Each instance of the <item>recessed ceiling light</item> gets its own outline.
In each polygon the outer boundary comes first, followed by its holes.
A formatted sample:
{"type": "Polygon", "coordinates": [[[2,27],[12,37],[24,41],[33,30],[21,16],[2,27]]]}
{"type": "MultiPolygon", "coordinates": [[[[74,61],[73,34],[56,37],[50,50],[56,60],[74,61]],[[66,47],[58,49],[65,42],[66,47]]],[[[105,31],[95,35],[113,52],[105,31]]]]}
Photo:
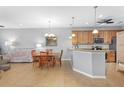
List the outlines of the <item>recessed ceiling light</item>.
{"type": "Polygon", "coordinates": [[[89,23],[87,22],[84,24],[89,25],[89,23]]]}
{"type": "Polygon", "coordinates": [[[119,21],[118,24],[122,24],[123,22],[124,21],[119,21]]]}
{"type": "Polygon", "coordinates": [[[23,26],[23,24],[19,24],[19,26],[23,26]]]}
{"type": "Polygon", "coordinates": [[[101,14],[100,13],[99,18],[102,18],[104,16],[101,14]]]}

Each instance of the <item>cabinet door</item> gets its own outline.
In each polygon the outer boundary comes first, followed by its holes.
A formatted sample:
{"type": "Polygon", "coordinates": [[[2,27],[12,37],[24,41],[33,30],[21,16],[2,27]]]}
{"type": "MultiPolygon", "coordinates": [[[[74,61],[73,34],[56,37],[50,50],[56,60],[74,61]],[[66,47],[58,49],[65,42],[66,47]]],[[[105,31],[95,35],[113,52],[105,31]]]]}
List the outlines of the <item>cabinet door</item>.
{"type": "Polygon", "coordinates": [[[111,44],[111,31],[104,31],[104,43],[109,44],[111,44]]]}
{"type": "Polygon", "coordinates": [[[74,45],[78,44],[78,34],[77,33],[79,32],[73,31],[72,34],[75,34],[75,37],[72,37],[72,44],[74,45]]]}
{"type": "Polygon", "coordinates": [[[78,44],[83,44],[83,34],[80,30],[79,32],[77,32],[78,37],[77,42],[78,40],[78,44]]]}
{"type": "Polygon", "coordinates": [[[117,31],[112,31],[111,33],[111,37],[116,37],[117,31]]]}
{"type": "Polygon", "coordinates": [[[108,43],[107,36],[107,31],[104,31],[104,43],[108,43]]]}
{"type": "Polygon", "coordinates": [[[88,32],[82,32],[83,34],[83,39],[82,42],[83,40],[83,44],[88,44],[88,32]]]}
{"type": "Polygon", "coordinates": [[[115,62],[115,56],[116,58],[115,53],[115,51],[111,51],[107,53],[107,61],[110,62],[115,62]]]}
{"type": "Polygon", "coordinates": [[[98,37],[103,38],[104,38],[104,31],[99,31],[98,37]]]}
{"type": "Polygon", "coordinates": [[[89,32],[88,33],[88,44],[93,44],[93,35],[91,31],[89,32]]]}

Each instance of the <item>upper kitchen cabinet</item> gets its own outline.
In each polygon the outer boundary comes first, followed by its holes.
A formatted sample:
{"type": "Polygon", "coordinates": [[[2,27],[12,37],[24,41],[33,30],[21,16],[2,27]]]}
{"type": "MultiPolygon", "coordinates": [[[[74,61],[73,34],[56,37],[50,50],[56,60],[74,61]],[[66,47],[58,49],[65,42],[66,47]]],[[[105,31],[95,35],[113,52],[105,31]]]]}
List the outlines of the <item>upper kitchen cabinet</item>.
{"type": "Polygon", "coordinates": [[[116,37],[117,31],[111,31],[111,35],[112,39],[114,37],[116,37]]]}
{"type": "Polygon", "coordinates": [[[83,38],[82,43],[84,44],[88,44],[88,32],[87,31],[83,31],[82,34],[83,34],[83,38]]]}
{"type": "Polygon", "coordinates": [[[98,37],[103,38],[104,38],[104,31],[99,31],[98,36],[98,37]]]}
{"type": "Polygon", "coordinates": [[[88,44],[93,44],[93,35],[91,31],[89,31],[88,34],[88,44]]]}
{"type": "Polygon", "coordinates": [[[111,44],[111,38],[112,34],[111,36],[111,31],[104,31],[104,43],[107,44],[111,44]]]}
{"type": "Polygon", "coordinates": [[[112,42],[112,38],[116,37],[116,35],[117,31],[103,31],[104,33],[104,43],[107,44],[111,44],[112,42]]]}
{"type": "Polygon", "coordinates": [[[72,34],[76,35],[73,37],[72,38],[72,43],[73,45],[77,45],[78,43],[78,32],[77,31],[73,31],[72,34]]]}
{"type": "Polygon", "coordinates": [[[105,39],[104,40],[104,44],[111,44],[112,42],[112,38],[116,37],[116,33],[119,31],[113,31],[107,30],[109,31],[99,31],[99,32],[96,36],[92,34],[92,31],[72,31],[72,34],[75,34],[75,37],[72,38],[72,43],[73,45],[82,44],[93,44],[94,40],[93,42],[93,38],[99,38],[97,37],[105,39]]]}
{"type": "Polygon", "coordinates": [[[78,38],[77,37],[78,44],[83,44],[84,38],[83,39],[83,34],[80,30],[77,34],[78,38]]]}
{"type": "Polygon", "coordinates": [[[93,42],[93,36],[91,31],[74,31],[71,33],[76,35],[76,36],[72,38],[72,43],[73,45],[80,44],[92,44],[93,42]]]}

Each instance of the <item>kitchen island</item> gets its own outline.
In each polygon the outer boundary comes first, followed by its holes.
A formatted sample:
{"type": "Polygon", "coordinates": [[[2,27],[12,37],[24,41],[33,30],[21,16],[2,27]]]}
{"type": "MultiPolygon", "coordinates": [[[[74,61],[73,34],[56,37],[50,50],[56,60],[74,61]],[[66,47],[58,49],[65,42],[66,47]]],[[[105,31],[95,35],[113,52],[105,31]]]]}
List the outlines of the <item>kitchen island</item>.
{"type": "Polygon", "coordinates": [[[73,50],[72,57],[72,64],[73,70],[80,73],[90,77],[93,78],[106,78],[106,68],[105,55],[105,51],[99,50],[73,50]]]}

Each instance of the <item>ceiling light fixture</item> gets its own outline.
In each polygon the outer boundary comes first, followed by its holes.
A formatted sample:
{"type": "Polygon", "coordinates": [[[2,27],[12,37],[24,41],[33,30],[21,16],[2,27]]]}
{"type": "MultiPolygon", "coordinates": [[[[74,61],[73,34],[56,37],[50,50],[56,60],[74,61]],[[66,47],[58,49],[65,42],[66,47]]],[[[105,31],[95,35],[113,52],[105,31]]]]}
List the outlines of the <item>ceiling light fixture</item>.
{"type": "Polygon", "coordinates": [[[99,18],[102,18],[104,16],[101,14],[100,13],[99,18]]]}
{"type": "Polygon", "coordinates": [[[73,34],[72,33],[72,37],[75,37],[77,35],[73,34]]]}
{"type": "MultiPolygon", "coordinates": [[[[46,32],[44,36],[47,37],[55,37],[56,35],[52,33],[49,34],[47,33],[46,32]]],[[[51,21],[50,20],[48,21],[49,25],[49,32],[51,32],[51,21]]]]}
{"type": "Polygon", "coordinates": [[[87,22],[84,24],[89,25],[89,23],[87,22]]]}
{"type": "Polygon", "coordinates": [[[94,15],[95,13],[94,20],[94,30],[91,32],[94,34],[98,34],[98,30],[96,28],[96,8],[99,6],[95,6],[94,9],[95,10],[94,15]]]}
{"type": "MultiPolygon", "coordinates": [[[[72,30],[74,26],[74,17],[72,17],[72,30]]],[[[72,37],[75,37],[77,35],[73,34],[72,33],[72,37]]]]}
{"type": "MultiPolygon", "coordinates": [[[[71,30],[72,31],[73,30],[74,22],[74,17],[72,17],[72,23],[70,24],[71,30]]],[[[71,34],[72,35],[67,38],[71,39],[77,35],[73,34],[75,33],[71,34]]]]}
{"type": "Polygon", "coordinates": [[[19,26],[23,26],[23,24],[19,24],[19,26]]]}

